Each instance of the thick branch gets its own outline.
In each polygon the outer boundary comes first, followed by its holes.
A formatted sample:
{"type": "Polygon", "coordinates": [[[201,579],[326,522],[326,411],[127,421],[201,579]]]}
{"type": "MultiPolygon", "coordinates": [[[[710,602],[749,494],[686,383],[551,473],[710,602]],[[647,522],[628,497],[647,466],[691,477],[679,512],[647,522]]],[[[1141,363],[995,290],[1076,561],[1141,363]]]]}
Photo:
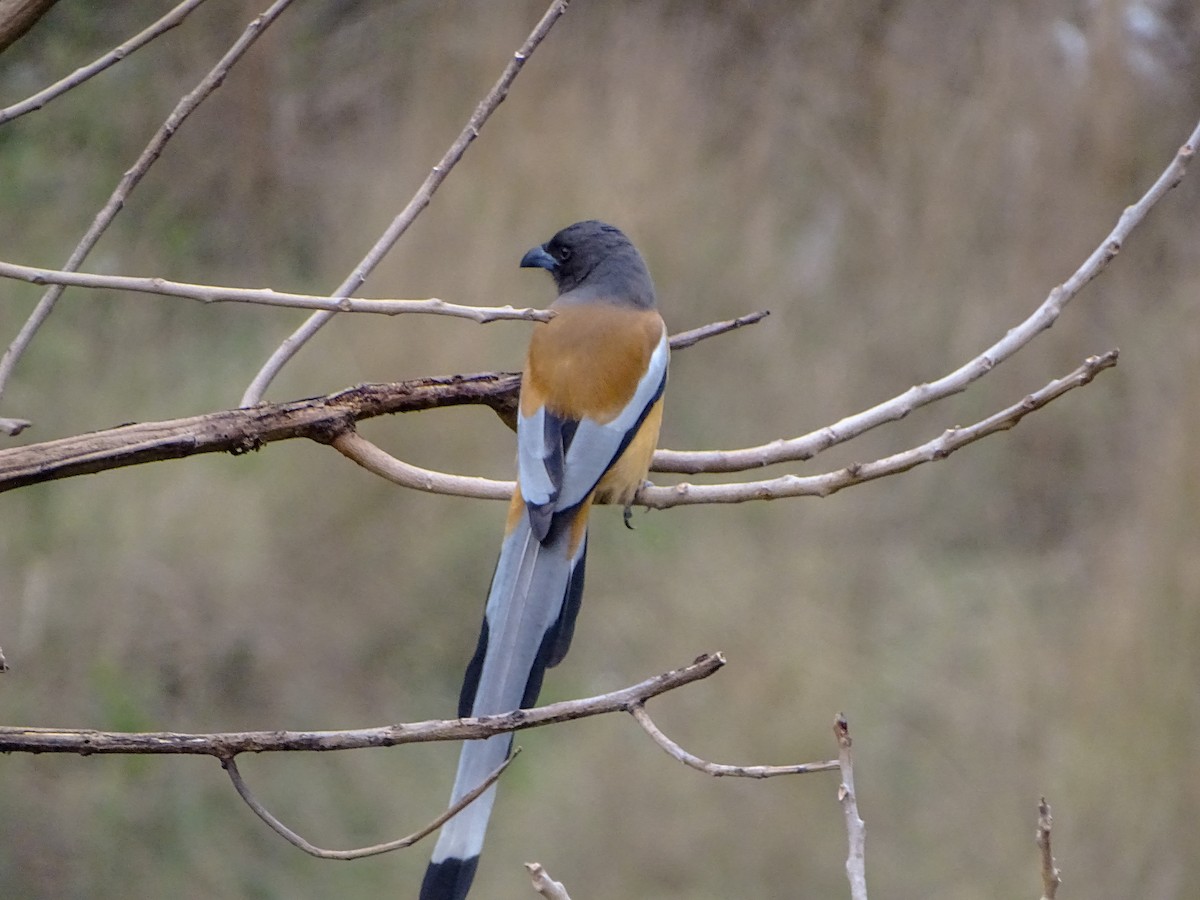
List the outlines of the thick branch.
{"type": "MultiPolygon", "coordinates": [[[[513,427],[520,376],[513,373],[489,373],[421,379],[402,383],[364,385],[322,397],[218,412],[161,422],[133,424],[47,442],[0,450],[0,492],[26,485],[133,465],[212,452],[245,453],[275,441],[301,437],[329,443],[338,435],[352,430],[355,422],[380,415],[467,404],[486,404],[513,427]]],[[[674,335],[672,348],[688,347],[700,340],[761,320],[767,313],[759,312],[674,335]]]]}
{"type": "Polygon", "coordinates": [[[30,29],[54,4],[57,0],[0,0],[0,51],[4,50],[30,29]]]}
{"type": "Polygon", "coordinates": [[[327,751],[387,747],[410,743],[474,739],[591,716],[630,710],[635,704],[712,675],[726,663],[720,652],[701,656],[692,664],[651,678],[627,688],[591,698],[556,703],[534,709],[476,718],[428,721],[340,731],[269,731],[203,734],[166,732],[136,733],[103,732],[94,730],[0,726],[0,752],[99,754],[179,754],[210,755],[224,760],[244,752],[327,751]]]}
{"type": "Polygon", "coordinates": [[[245,453],[275,441],[303,437],[326,443],[353,426],[354,422],[383,414],[465,404],[487,404],[503,412],[514,400],[520,376],[493,373],[387,384],[364,385],[324,397],[224,411],[168,421],[136,424],[0,451],[0,491],[42,482],[121,467],[212,452],[245,453]]]}

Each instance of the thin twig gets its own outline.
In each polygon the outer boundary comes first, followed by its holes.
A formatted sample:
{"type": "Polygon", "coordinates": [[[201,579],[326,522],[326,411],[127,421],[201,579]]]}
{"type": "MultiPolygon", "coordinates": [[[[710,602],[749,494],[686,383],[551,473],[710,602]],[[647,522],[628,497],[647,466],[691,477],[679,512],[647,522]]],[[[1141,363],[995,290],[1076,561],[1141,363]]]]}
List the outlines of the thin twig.
{"type": "MultiPolygon", "coordinates": [[[[430,202],[434,193],[457,163],[495,110],[505,98],[513,82],[529,57],[537,48],[558,19],[565,13],[569,0],[554,0],[526,40],[510,60],[497,82],[476,108],[461,132],[429,174],[407,205],[388,227],[358,265],[331,295],[338,300],[348,297],[357,292],[370,274],[430,202]]],[[[281,369],[336,313],[320,310],[312,315],[278,347],[256,375],[246,390],[239,405],[245,407],[259,403],[268,386],[281,369]]]]}
{"type": "Polygon", "coordinates": [[[648,714],[643,703],[636,703],[630,707],[629,712],[652,739],[670,755],[685,765],[715,777],[731,776],[760,779],[783,775],[794,775],[839,769],[839,762],[835,760],[801,764],[773,766],[761,765],[746,766],[721,764],[707,761],[691,753],[673,741],[660,730],[648,714]]]}
{"type": "Polygon", "coordinates": [[[1040,852],[1041,862],[1041,878],[1043,887],[1042,900],[1055,900],[1058,888],[1061,884],[1060,874],[1052,853],[1051,842],[1051,832],[1052,822],[1051,809],[1043,796],[1038,804],[1038,820],[1036,834],[1036,844],[1040,852]]]}
{"type": "Polygon", "coordinates": [[[41,108],[47,103],[74,88],[125,58],[151,41],[177,26],[197,7],[206,0],[185,0],[155,22],[120,45],[89,64],[78,69],[69,75],[22,101],[0,109],[0,125],[41,108]]]}
{"type": "Polygon", "coordinates": [[[534,889],[547,900],[570,900],[569,894],[561,883],[553,880],[543,866],[538,862],[524,864],[530,875],[534,889]]]}
{"type": "Polygon", "coordinates": [[[417,831],[402,838],[379,844],[347,850],[332,850],[319,848],[286,826],[255,797],[242,777],[233,756],[221,761],[238,793],[251,809],[273,830],[292,844],[312,856],[324,859],[351,860],[377,855],[408,847],[435,831],[482,795],[502,774],[520,751],[519,746],[478,786],[466,794],[436,818],[417,831]]]}
{"type": "Polygon", "coordinates": [[[592,716],[627,711],[635,704],[712,675],[726,663],[721,653],[703,654],[691,664],[651,678],[621,690],[585,699],[564,701],[532,709],[476,718],[428,721],[340,731],[269,731],[193,734],[169,732],[136,733],[41,727],[0,726],[0,752],[95,754],[171,754],[210,755],[224,760],[244,752],[327,751],[389,747],[411,743],[475,739],[592,716]]]}
{"type": "MultiPolygon", "coordinates": [[[[231,68],[285,9],[291,4],[292,0],[276,0],[269,8],[251,22],[237,40],[193,90],[183,97],[152,138],[134,164],[124,175],[63,267],[63,271],[76,271],[123,206],[127,198],[162,152],[165,145],[188,117],[224,80],[231,68]]],[[[42,297],[0,360],[0,396],[2,396],[14,367],[42,324],[52,311],[64,289],[62,285],[53,285],[42,297]]]]}
{"type": "MultiPolygon", "coordinates": [[[[918,446],[869,463],[855,464],[822,474],[807,476],[787,475],[759,481],[702,485],[683,483],[671,487],[647,485],[636,496],[635,503],[654,509],[706,503],[736,503],[807,496],[828,496],[845,488],[903,472],[926,463],[941,460],[970,443],[1015,426],[1021,419],[1069,391],[1090,383],[1098,373],[1117,364],[1118,351],[1112,350],[1102,355],[1090,357],[1077,369],[1006,408],[970,426],[950,428],[936,438],[918,446]]],[[[332,442],[335,448],[366,469],[406,488],[478,499],[504,499],[511,498],[514,482],[448,474],[403,463],[356,433],[346,433],[332,442]]],[[[652,470],[658,471],[658,452],[652,470]]]]}
{"type": "Polygon", "coordinates": [[[839,766],[842,777],[837,796],[843,809],[847,829],[849,850],[846,865],[852,900],[868,900],[865,872],[865,824],[858,813],[851,752],[852,742],[847,721],[843,714],[837,713],[834,724],[834,732],[839,751],[839,766]]]}
{"type": "Polygon", "coordinates": [[[753,312],[730,320],[713,323],[673,335],[670,340],[670,347],[672,351],[676,351],[687,348],[704,339],[749,325],[758,323],[770,314],[767,310],[753,312]]]}
{"type": "Polygon", "coordinates": [[[341,312],[393,315],[415,313],[461,317],[484,323],[502,320],[548,321],[553,315],[550,311],[528,308],[472,306],[452,303],[437,298],[419,299],[388,299],[338,298],[281,292],[270,289],[252,289],[177,282],[155,277],[114,276],[44,269],[0,261],[0,276],[40,285],[50,284],[98,289],[128,291],[194,300],[206,303],[235,302],[289,308],[312,309],[341,312]]]}
{"type": "Polygon", "coordinates": [[[777,463],[808,460],[825,449],[845,442],[883,424],[900,419],[916,409],[956,394],[1009,358],[1054,324],[1067,304],[1110,263],[1156,203],[1181,181],[1200,143],[1199,123],[1164,171],[1138,201],[1124,210],[1110,233],[1064,283],[1055,287],[1041,304],[1028,318],[1008,331],[1005,336],[967,363],[934,381],[914,387],[882,403],[800,437],[734,450],[708,451],[659,451],[655,458],[657,471],[687,474],[743,471],[777,463]]]}

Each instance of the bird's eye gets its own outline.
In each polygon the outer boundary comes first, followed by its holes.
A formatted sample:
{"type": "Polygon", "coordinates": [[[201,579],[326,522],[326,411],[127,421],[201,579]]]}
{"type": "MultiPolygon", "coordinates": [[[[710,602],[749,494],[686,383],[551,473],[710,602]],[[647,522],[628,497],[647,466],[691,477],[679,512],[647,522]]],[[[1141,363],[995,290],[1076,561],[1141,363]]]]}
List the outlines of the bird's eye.
{"type": "Polygon", "coordinates": [[[569,246],[560,246],[556,252],[558,259],[563,262],[567,261],[571,256],[572,252],[569,246]]]}

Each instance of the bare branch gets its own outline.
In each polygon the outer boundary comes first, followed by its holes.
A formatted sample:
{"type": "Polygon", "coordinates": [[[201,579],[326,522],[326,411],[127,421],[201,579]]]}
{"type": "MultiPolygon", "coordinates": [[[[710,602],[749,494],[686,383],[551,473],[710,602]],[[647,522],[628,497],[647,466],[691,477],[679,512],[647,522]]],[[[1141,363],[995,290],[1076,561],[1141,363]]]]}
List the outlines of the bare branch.
{"type": "Polygon", "coordinates": [[[502,414],[515,404],[519,375],[489,373],[395,383],[363,385],[323,397],[224,411],[173,420],[136,424],[24,446],[0,449],[0,492],[41,482],[167,459],[174,459],[210,452],[227,452],[238,455],[280,440],[305,437],[326,444],[361,420],[384,414],[466,404],[487,404],[502,414]]]}
{"type": "Polygon", "coordinates": [[[834,732],[839,750],[839,765],[842,777],[837,796],[843,808],[848,836],[849,850],[846,865],[847,876],[850,884],[852,900],[868,900],[865,873],[865,824],[858,814],[851,753],[852,743],[847,720],[841,712],[835,717],[834,732]]]}
{"type": "MultiPolygon", "coordinates": [[[[0,492],[35,483],[155,461],[180,458],[210,452],[244,453],[278,440],[303,437],[330,444],[338,435],[351,431],[356,421],[386,414],[466,404],[486,404],[514,428],[520,376],[514,373],[488,373],[422,379],[400,383],[363,385],[323,397],[212,413],[169,421],[135,424],[0,451],[0,492]]],[[[763,314],[757,313],[695,329],[672,337],[672,346],[686,346],[761,319],[763,314]]],[[[401,471],[405,465],[364,441],[346,442],[337,446],[367,467],[393,465],[401,471]]],[[[15,434],[30,424],[26,421],[0,419],[0,428],[15,434]]],[[[510,483],[491,482],[497,491],[512,492],[510,483]]],[[[421,482],[424,470],[415,470],[414,481],[421,482]]]]}
{"type": "Polygon", "coordinates": [[[732,319],[714,323],[673,335],[670,340],[670,348],[675,351],[687,348],[704,339],[738,329],[745,326],[758,323],[769,315],[769,310],[760,310],[732,319]]]}
{"type": "MultiPolygon", "coordinates": [[[[180,24],[203,0],[185,0],[165,15],[142,31],[91,63],[76,70],[71,74],[24,100],[0,110],[0,125],[39,108],[115,64],[156,38],[180,24]]],[[[0,47],[4,43],[0,37],[0,47]]]]}
{"type": "MultiPolygon", "coordinates": [[[[1042,408],[1068,391],[1089,384],[1099,372],[1117,365],[1118,352],[1114,349],[1102,355],[1089,357],[1079,368],[1008,407],[970,426],[950,428],[938,437],[924,444],[869,463],[853,465],[823,474],[808,476],[785,475],[774,479],[732,484],[698,485],[682,483],[673,487],[644,487],[635,501],[650,508],[660,509],[695,503],[738,503],[758,500],[810,496],[826,497],[844,488],[903,472],[925,463],[942,460],[962,447],[998,432],[1010,429],[1030,413],[1042,408]]],[[[658,470],[656,453],[654,470],[658,470]]]]}
{"type": "Polygon", "coordinates": [[[541,864],[536,862],[524,864],[531,877],[533,888],[547,900],[570,900],[569,895],[562,884],[552,879],[541,864]]]}
{"type": "Polygon", "coordinates": [[[342,433],[331,442],[335,449],[365,469],[399,486],[428,493],[466,497],[474,499],[509,500],[515,488],[515,482],[498,480],[475,476],[457,475],[419,467],[396,458],[356,432],[342,433]]]}
{"type": "MultiPolygon", "coordinates": [[[[1099,372],[1116,365],[1118,353],[1114,349],[1102,355],[1090,357],[1076,370],[972,426],[950,428],[936,438],[914,448],[874,461],[812,476],[784,475],[773,479],[739,483],[700,485],[683,483],[670,487],[647,485],[637,495],[634,502],[655,510],[684,505],[715,503],[736,503],[807,496],[827,496],[850,486],[904,472],[924,463],[940,460],[967,445],[995,433],[1012,428],[1028,414],[1043,407],[1066,392],[1090,383],[1099,372]]],[[[425,491],[481,499],[508,499],[516,483],[449,474],[418,467],[398,460],[359,435],[347,433],[332,441],[335,448],[368,470],[402,486],[425,491]]],[[[658,471],[658,452],[652,470],[658,471]]]]}
{"type": "Polygon", "coordinates": [[[111,276],[43,269],[0,261],[0,276],[40,285],[49,284],[137,292],[195,300],[205,303],[234,302],[290,308],[326,310],[332,312],[370,313],[390,316],[413,313],[461,317],[484,323],[502,320],[548,321],[553,315],[550,311],[528,308],[471,306],[452,303],[436,298],[415,300],[405,299],[387,299],[337,298],[280,292],[270,289],[253,289],[184,283],[153,277],[111,276]]]}
{"type": "Polygon", "coordinates": [[[630,706],[629,712],[653,740],[670,755],[685,765],[715,777],[731,776],[760,779],[782,775],[791,775],[839,769],[838,760],[811,763],[775,766],[757,765],[744,766],[714,763],[702,759],[686,750],[666,736],[657,726],[646,711],[643,702],[630,706]]]}
{"type": "MultiPolygon", "coordinates": [[[[324,397],[226,411],[161,422],[135,424],[0,451],[0,492],[37,483],[144,463],[214,452],[244,453],[278,440],[302,437],[330,444],[366,469],[404,486],[430,492],[486,499],[505,499],[512,495],[513,482],[447,474],[405,464],[352,431],[356,421],[384,414],[467,404],[486,404],[507,421],[513,418],[520,376],[512,373],[484,373],[388,384],[364,385],[324,397]]],[[[793,476],[742,484],[646,486],[637,501],[653,508],[712,502],[728,503],[811,495],[826,496],[851,485],[897,473],[946,456],[965,445],[993,433],[1012,427],[1023,417],[1071,389],[1087,383],[1100,371],[1116,364],[1116,351],[1088,359],[1078,370],[971,427],[952,429],[926,444],[881,460],[815,476],[793,476]]]]}
{"type": "MultiPolygon", "coordinates": [[[[194,89],[182,98],[152,138],[132,167],[126,172],[63,267],[64,271],[76,271],[123,206],[130,192],[134,189],[161,154],[166,143],[190,115],[223,81],[234,64],[242,57],[258,38],[290,4],[293,0],[275,0],[267,10],[252,21],[238,39],[194,89]]],[[[61,285],[55,285],[46,291],[25,323],[0,360],[0,396],[2,396],[13,369],[42,324],[52,311],[64,289],[61,285]]]]}
{"type": "Polygon", "coordinates": [[[1055,900],[1058,888],[1061,884],[1060,874],[1053,856],[1051,846],[1051,833],[1052,821],[1051,810],[1044,797],[1041,797],[1038,808],[1038,821],[1036,833],[1036,843],[1040,853],[1041,861],[1041,876],[1043,887],[1042,900],[1055,900]]]}
{"type": "Polygon", "coordinates": [[[1145,194],[1134,204],[1125,209],[1111,232],[1064,283],[1054,288],[1040,306],[1026,319],[978,356],[937,380],[913,387],[887,401],[800,437],[737,450],[688,452],[659,450],[655,458],[655,471],[687,474],[743,471],[783,462],[807,460],[824,450],[847,441],[880,425],[903,418],[916,409],[965,390],[973,382],[1010,357],[1052,326],[1068,303],[1112,261],[1130,235],[1162,197],[1182,180],[1200,142],[1199,123],[1171,162],[1145,194]]]}
{"type": "Polygon", "coordinates": [[[703,654],[691,664],[651,678],[627,688],[591,698],[559,702],[532,709],[475,718],[437,720],[340,731],[268,731],[196,734],[168,732],[135,733],[0,725],[0,752],[65,753],[82,755],[105,754],[164,754],[209,755],[225,760],[244,752],[331,751],[398,746],[402,744],[474,739],[608,713],[627,711],[635,704],[712,675],[726,663],[721,653],[703,654]]]}
{"type": "MultiPolygon", "coordinates": [[[[494,86],[478,105],[461,132],[429,174],[402,212],[396,217],[358,265],[331,295],[339,300],[356,293],[369,275],[430,202],[434,193],[457,163],[495,110],[506,97],[513,82],[529,57],[537,48],[560,17],[565,13],[569,0],[554,0],[528,37],[512,58],[494,86]]],[[[268,386],[281,369],[299,350],[336,313],[319,310],[279,346],[252,380],[239,405],[246,407],[260,402],[268,386]]]]}
{"type": "Polygon", "coordinates": [[[330,850],[317,847],[286,826],[255,797],[242,777],[233,757],[221,761],[238,793],[251,809],[271,828],[290,843],[312,856],[323,859],[352,860],[381,854],[409,847],[436,830],[468,806],[494,784],[520,751],[519,746],[478,786],[466,794],[437,817],[425,826],[408,836],[384,843],[348,850],[330,850]]]}

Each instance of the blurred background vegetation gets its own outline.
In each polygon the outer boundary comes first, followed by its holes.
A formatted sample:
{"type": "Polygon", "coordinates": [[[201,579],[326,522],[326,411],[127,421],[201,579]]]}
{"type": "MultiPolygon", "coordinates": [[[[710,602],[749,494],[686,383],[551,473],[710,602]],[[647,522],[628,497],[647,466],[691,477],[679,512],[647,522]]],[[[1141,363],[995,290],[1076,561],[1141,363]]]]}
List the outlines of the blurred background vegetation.
{"type": "MultiPolygon", "coordinates": [[[[613,510],[595,516],[588,593],[571,657],[546,680],[545,701],[611,690],[719,648],[731,662],[720,675],[652,705],[664,729],[696,753],[724,762],[789,762],[830,757],[833,713],[851,718],[872,889],[890,898],[1035,897],[1040,888],[1032,839],[1038,795],[1051,799],[1065,897],[1182,898],[1200,881],[1200,470],[1199,173],[1193,172],[1052,331],[967,393],[797,469],[808,473],[898,450],[1009,403],[1094,354],[1119,345],[1121,366],[1019,426],[940,463],[826,499],[640,514],[628,533],[613,510]]],[[[365,295],[544,305],[551,283],[515,266],[523,251],[575,219],[598,216],[624,227],[648,257],[673,331],[767,307],[767,322],[676,355],[662,444],[676,449],[733,447],[806,432],[949,370],[993,342],[1069,274],[1170,159],[1200,110],[1200,16],[1188,2],[913,0],[575,2],[431,206],[368,284],[365,295]]],[[[11,724],[188,730],[362,726],[450,714],[473,642],[503,519],[503,507],[394,489],[319,445],[290,442],[244,458],[193,458],[32,487],[4,495],[0,568],[0,640],[14,669],[0,679],[0,718],[11,724]]],[[[542,11],[542,0],[297,3],[176,136],[84,269],[321,293],[339,282],[421,181],[542,11]]],[[[710,779],[679,767],[621,717],[522,734],[526,752],[505,778],[476,892],[495,899],[532,896],[521,862],[538,859],[580,899],[845,897],[845,841],[833,774],[766,782],[710,779]]],[[[414,897],[428,847],[345,865],[309,859],[266,830],[236,797],[213,760],[13,756],[0,761],[0,892],[6,897],[414,897]]],[[[233,406],[265,356],[302,318],[295,312],[70,290],[18,369],[2,413],[36,420],[22,442],[233,406]]],[[[211,0],[180,28],[46,109],[0,127],[0,257],[57,268],[162,118],[260,9],[249,0],[211,0]]],[[[323,846],[360,846],[409,832],[442,810],[454,768],[454,747],[246,759],[243,772],[286,822],[323,846]]],[[[518,367],[529,325],[340,317],[292,363],[270,392],[280,401],[360,382],[518,367]]],[[[136,32],[171,4],[63,2],[0,58],[0,103],[13,103],[136,32]]],[[[489,411],[466,408],[368,422],[363,432],[406,460],[508,478],[514,439],[489,411]]],[[[34,287],[2,284],[0,336],[9,341],[39,295],[34,287]]]]}

